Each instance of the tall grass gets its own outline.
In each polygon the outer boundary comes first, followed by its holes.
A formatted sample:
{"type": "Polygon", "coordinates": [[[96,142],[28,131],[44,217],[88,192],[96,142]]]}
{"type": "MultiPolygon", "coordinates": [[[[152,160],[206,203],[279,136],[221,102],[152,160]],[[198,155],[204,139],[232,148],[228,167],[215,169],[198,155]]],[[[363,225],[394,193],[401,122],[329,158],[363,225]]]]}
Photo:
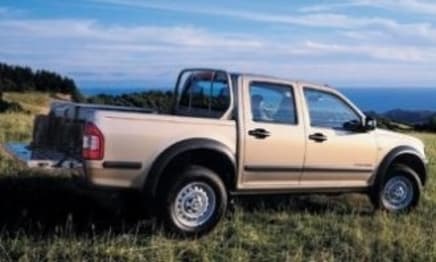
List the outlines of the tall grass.
{"type": "Polygon", "coordinates": [[[31,137],[32,133],[33,120],[33,116],[29,114],[17,113],[6,113],[4,114],[0,114],[0,143],[11,141],[29,141],[31,137]]]}
{"type": "Polygon", "coordinates": [[[48,94],[39,92],[28,92],[24,93],[14,92],[8,92],[4,94],[4,99],[9,102],[15,102],[20,104],[25,110],[35,114],[37,113],[44,112],[46,111],[50,100],[50,96],[48,94]]]}
{"type": "MultiPolygon", "coordinates": [[[[374,211],[365,196],[356,194],[331,197],[318,195],[310,196],[249,197],[236,199],[233,211],[229,212],[227,218],[209,235],[196,240],[182,240],[169,236],[162,231],[158,223],[148,216],[143,214],[133,201],[126,201],[127,197],[106,193],[88,193],[69,176],[25,170],[1,152],[0,155],[0,261],[16,260],[29,261],[45,260],[49,261],[70,260],[81,261],[94,260],[117,261],[305,261],[357,261],[436,261],[436,182],[433,174],[436,170],[436,135],[414,133],[425,141],[430,162],[430,178],[419,207],[408,215],[394,215],[374,211]]],[[[33,118],[29,114],[14,114],[0,115],[0,143],[10,140],[29,141],[33,118]]]]}
{"type": "MultiPolygon", "coordinates": [[[[46,94],[38,93],[5,93],[3,98],[9,102],[15,102],[20,104],[26,112],[18,112],[4,113],[0,114],[0,144],[17,141],[26,142],[30,142],[32,134],[33,122],[34,114],[40,113],[42,111],[46,111],[50,97],[46,94]]],[[[16,175],[18,171],[22,171],[22,167],[4,152],[0,148],[0,177],[16,175]]]]}

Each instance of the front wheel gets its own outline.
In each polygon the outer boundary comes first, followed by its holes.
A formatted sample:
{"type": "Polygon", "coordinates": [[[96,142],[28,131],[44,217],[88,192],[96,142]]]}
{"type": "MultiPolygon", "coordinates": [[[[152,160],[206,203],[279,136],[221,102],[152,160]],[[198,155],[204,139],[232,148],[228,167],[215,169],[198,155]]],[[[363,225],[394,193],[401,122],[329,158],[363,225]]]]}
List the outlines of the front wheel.
{"type": "Polygon", "coordinates": [[[421,184],[415,171],[408,167],[403,165],[394,165],[388,172],[387,176],[379,187],[377,191],[372,193],[371,200],[376,208],[381,208],[389,212],[398,213],[411,210],[418,204],[421,192],[421,184]]]}
{"type": "Polygon", "coordinates": [[[181,235],[190,236],[199,236],[209,231],[215,227],[224,215],[227,207],[227,192],[224,184],[219,176],[211,170],[201,166],[189,166],[180,176],[175,175],[175,179],[171,182],[167,184],[165,189],[166,193],[163,197],[164,203],[162,214],[167,226],[174,232],[181,235]]]}

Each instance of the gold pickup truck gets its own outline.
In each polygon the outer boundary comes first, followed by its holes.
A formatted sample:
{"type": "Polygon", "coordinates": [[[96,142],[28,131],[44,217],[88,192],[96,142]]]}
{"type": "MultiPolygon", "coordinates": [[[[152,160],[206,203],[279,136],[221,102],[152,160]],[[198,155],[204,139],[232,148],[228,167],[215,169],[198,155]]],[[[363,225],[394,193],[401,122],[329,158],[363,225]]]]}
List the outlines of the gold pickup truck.
{"type": "Polygon", "coordinates": [[[222,218],[231,196],[242,194],[357,192],[367,193],[375,206],[391,212],[402,212],[410,210],[418,204],[422,188],[427,182],[426,161],[423,143],[416,138],[376,128],[375,120],[365,116],[354,104],[333,88],[310,83],[249,74],[231,73],[222,70],[204,69],[186,69],[181,72],[177,80],[171,114],[160,114],[146,109],[54,102],[48,115],[36,117],[33,138],[31,145],[9,144],[5,147],[30,167],[51,168],[73,168],[83,170],[83,176],[89,184],[98,187],[125,188],[139,191],[147,203],[153,203],[154,208],[172,230],[185,235],[198,235],[210,231],[222,218]]]}

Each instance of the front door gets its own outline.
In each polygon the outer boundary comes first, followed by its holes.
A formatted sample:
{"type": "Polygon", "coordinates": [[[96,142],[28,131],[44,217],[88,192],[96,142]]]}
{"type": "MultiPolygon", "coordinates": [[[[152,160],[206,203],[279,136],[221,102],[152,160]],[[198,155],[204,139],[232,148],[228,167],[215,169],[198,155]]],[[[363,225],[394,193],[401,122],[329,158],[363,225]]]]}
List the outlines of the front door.
{"type": "Polygon", "coordinates": [[[307,138],[306,157],[304,167],[304,171],[301,182],[302,187],[362,187],[367,186],[369,179],[375,169],[376,153],[376,143],[374,135],[372,131],[352,131],[346,126],[352,124],[363,122],[363,115],[351,103],[338,93],[325,88],[304,87],[303,92],[306,106],[307,122],[306,126],[307,130],[307,138]]]}
{"type": "Polygon", "coordinates": [[[243,114],[244,118],[243,142],[243,172],[238,185],[242,188],[250,189],[275,188],[289,188],[298,186],[303,167],[305,148],[305,137],[303,121],[298,113],[301,107],[292,83],[287,84],[254,78],[245,78],[241,101],[244,106],[243,114]]]}

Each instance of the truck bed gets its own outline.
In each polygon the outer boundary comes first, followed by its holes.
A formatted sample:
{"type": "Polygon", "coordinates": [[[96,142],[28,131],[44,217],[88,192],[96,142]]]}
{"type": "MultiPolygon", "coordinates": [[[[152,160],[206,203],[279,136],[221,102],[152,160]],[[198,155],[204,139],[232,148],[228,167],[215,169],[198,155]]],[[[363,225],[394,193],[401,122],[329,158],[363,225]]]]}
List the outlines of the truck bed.
{"type": "Polygon", "coordinates": [[[155,111],[148,109],[131,107],[115,106],[91,104],[83,104],[67,102],[54,102],[51,106],[51,110],[48,116],[40,115],[35,118],[33,138],[31,146],[34,148],[41,148],[54,150],[68,154],[73,156],[77,156],[81,154],[82,139],[82,135],[84,124],[91,121],[97,111],[128,113],[142,113],[146,114],[155,113],[155,111]]]}
{"type": "MultiPolygon", "coordinates": [[[[177,143],[190,140],[215,141],[227,147],[230,153],[235,155],[237,141],[235,120],[227,120],[164,114],[157,114],[150,110],[137,108],[54,102],[51,107],[50,115],[40,115],[35,118],[34,130],[32,143],[28,145],[20,143],[11,143],[4,146],[7,151],[29,167],[46,168],[81,168],[86,175],[86,179],[93,185],[141,189],[152,164],[166,150],[177,143]],[[103,157],[99,159],[91,159],[84,157],[83,148],[86,125],[89,129],[89,124],[94,125],[103,136],[103,157]]],[[[89,140],[85,140],[85,144],[89,147],[89,140]]]]}
{"type": "Polygon", "coordinates": [[[144,113],[148,114],[157,112],[150,109],[130,107],[90,104],[83,104],[60,101],[56,101],[51,104],[51,112],[47,115],[39,115],[35,117],[32,141],[30,144],[13,142],[5,144],[2,147],[7,153],[26,166],[32,168],[79,168],[83,166],[81,159],[82,141],[82,133],[84,124],[93,113],[97,111],[132,113],[144,113]]]}
{"type": "Polygon", "coordinates": [[[73,120],[83,119],[87,116],[85,114],[91,111],[99,110],[104,111],[132,112],[139,113],[158,113],[154,110],[146,108],[129,107],[123,106],[102,105],[98,104],[90,104],[76,103],[61,101],[56,101],[51,104],[51,112],[55,115],[53,116],[58,116],[73,120]]]}

